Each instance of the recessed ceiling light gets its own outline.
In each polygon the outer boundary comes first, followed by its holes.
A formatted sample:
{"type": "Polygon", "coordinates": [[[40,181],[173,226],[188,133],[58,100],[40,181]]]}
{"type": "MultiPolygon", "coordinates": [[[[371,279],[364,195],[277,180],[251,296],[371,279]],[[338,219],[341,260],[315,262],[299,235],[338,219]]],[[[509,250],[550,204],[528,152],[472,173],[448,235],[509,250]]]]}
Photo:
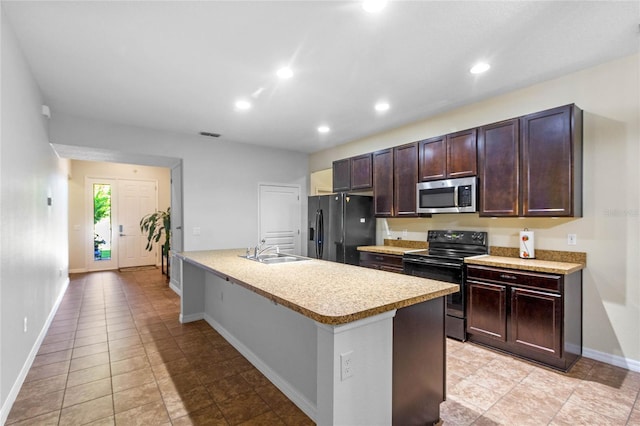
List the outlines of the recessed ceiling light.
{"type": "Polygon", "coordinates": [[[490,69],[490,65],[488,63],[480,62],[476,64],[469,71],[473,74],[478,74],[483,73],[490,69]]]}
{"type": "Polygon", "coordinates": [[[390,107],[390,105],[386,102],[377,102],[374,107],[376,111],[381,112],[387,111],[390,107]]]}
{"type": "Polygon", "coordinates": [[[387,4],[387,0],[364,0],[362,4],[363,9],[368,12],[371,13],[375,13],[380,11],[385,8],[386,4],[387,4]]]}
{"type": "Polygon", "coordinates": [[[318,127],[317,130],[319,133],[327,133],[331,130],[330,129],[329,127],[325,125],[322,125],[318,127]]]}
{"type": "Polygon", "coordinates": [[[293,71],[288,67],[282,67],[284,68],[280,68],[277,72],[277,76],[282,79],[287,79],[292,77],[293,75],[293,71]]]}
{"type": "Polygon", "coordinates": [[[235,102],[235,107],[240,110],[247,110],[251,108],[251,103],[245,100],[239,100],[235,102]]]}

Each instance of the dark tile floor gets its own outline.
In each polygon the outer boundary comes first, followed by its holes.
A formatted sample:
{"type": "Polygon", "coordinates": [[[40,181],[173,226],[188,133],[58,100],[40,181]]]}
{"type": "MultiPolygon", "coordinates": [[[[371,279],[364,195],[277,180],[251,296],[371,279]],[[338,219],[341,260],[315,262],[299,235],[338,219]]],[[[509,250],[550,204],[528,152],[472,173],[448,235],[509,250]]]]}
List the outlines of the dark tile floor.
{"type": "Polygon", "coordinates": [[[182,325],[178,320],[180,305],[179,297],[169,288],[158,269],[133,272],[106,272],[72,275],[70,285],[8,417],[7,425],[114,425],[312,425],[312,421],[214,330],[203,321],[182,325]]]}
{"type": "MultiPolygon", "coordinates": [[[[72,276],[69,288],[6,422],[11,425],[239,425],[309,425],[314,423],[290,401],[241,355],[204,321],[181,325],[178,320],[179,298],[167,285],[159,270],[133,272],[104,272],[72,276]]],[[[447,401],[440,406],[443,425],[640,425],[640,374],[584,358],[566,375],[470,344],[447,340],[447,401]]]]}

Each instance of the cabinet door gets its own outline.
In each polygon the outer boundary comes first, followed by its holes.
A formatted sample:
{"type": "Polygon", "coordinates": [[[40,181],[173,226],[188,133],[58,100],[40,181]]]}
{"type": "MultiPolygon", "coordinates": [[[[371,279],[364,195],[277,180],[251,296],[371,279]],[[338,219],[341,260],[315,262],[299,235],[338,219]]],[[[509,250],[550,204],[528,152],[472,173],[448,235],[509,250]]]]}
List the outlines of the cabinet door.
{"type": "Polygon", "coordinates": [[[440,137],[432,138],[419,142],[419,177],[420,181],[425,181],[443,179],[446,177],[446,136],[442,136],[440,137]]]}
{"type": "Polygon", "coordinates": [[[392,216],[394,212],[393,209],[393,193],[394,189],[393,180],[393,149],[386,149],[373,153],[373,176],[374,198],[374,214],[377,216],[392,216]]]}
{"type": "Polygon", "coordinates": [[[394,148],[394,198],[395,216],[416,216],[416,187],[418,180],[418,143],[412,143],[394,148]]]}
{"type": "Polygon", "coordinates": [[[467,281],[468,302],[467,307],[467,332],[473,334],[479,334],[497,340],[504,342],[506,341],[506,286],[472,281],[467,281]]]}
{"type": "Polygon", "coordinates": [[[351,171],[351,190],[357,190],[368,189],[372,187],[372,154],[368,153],[360,156],[352,157],[350,161],[351,171]]]}
{"type": "Polygon", "coordinates": [[[573,121],[573,106],[569,105],[529,115],[522,117],[521,132],[522,166],[523,216],[567,216],[580,215],[582,212],[573,212],[574,196],[581,197],[574,192],[574,166],[581,167],[574,164],[573,121]]]}
{"type": "Polygon", "coordinates": [[[333,192],[343,192],[351,190],[350,169],[350,159],[348,158],[346,159],[338,160],[333,162],[333,192]]]}
{"type": "Polygon", "coordinates": [[[480,201],[479,216],[519,216],[519,196],[520,192],[519,175],[519,119],[514,119],[481,127],[479,131],[478,143],[479,181],[479,197],[480,201]]]}
{"type": "Polygon", "coordinates": [[[468,176],[475,176],[477,173],[477,133],[476,129],[471,129],[447,135],[446,140],[446,178],[456,178],[468,176]]]}
{"type": "Polygon", "coordinates": [[[515,345],[528,350],[542,353],[560,358],[562,354],[562,299],[560,294],[536,291],[517,287],[511,287],[511,324],[510,339],[515,345]]]}

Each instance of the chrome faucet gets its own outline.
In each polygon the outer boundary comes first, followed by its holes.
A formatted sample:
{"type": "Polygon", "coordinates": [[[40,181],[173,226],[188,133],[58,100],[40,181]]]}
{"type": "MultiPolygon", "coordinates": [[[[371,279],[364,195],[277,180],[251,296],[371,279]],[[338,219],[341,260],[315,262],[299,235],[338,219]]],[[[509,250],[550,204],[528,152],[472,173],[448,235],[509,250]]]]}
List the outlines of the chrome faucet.
{"type": "Polygon", "coordinates": [[[249,258],[253,257],[253,259],[257,259],[260,254],[267,252],[274,249],[276,250],[276,253],[279,253],[279,247],[278,245],[274,245],[268,246],[264,248],[260,248],[265,244],[265,239],[262,239],[260,243],[254,247],[252,248],[247,248],[246,257],[249,258]],[[251,250],[253,251],[253,256],[249,255],[251,250]]]}

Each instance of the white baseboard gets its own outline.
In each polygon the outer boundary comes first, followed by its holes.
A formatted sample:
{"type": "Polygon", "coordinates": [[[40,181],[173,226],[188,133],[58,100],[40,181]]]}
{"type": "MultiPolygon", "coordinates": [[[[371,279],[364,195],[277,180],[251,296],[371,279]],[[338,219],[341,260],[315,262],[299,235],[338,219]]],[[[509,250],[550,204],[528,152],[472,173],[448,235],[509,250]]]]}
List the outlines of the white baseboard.
{"type": "Polygon", "coordinates": [[[11,409],[16,399],[36,356],[54,318],[70,283],[69,277],[67,276],[60,293],[55,303],[32,348],[17,378],[8,394],[2,407],[0,410],[0,424],[4,425],[5,424],[11,409]]]}
{"type": "Polygon", "coordinates": [[[169,286],[178,296],[181,296],[181,289],[172,281],[170,281],[169,286]]]}
{"type": "Polygon", "coordinates": [[[317,406],[294,388],[290,383],[285,380],[266,364],[254,353],[250,349],[237,339],[222,326],[210,316],[205,313],[204,316],[205,321],[219,333],[266,377],[293,402],[308,416],[313,420],[317,418],[317,406]]]}
{"type": "Polygon", "coordinates": [[[616,355],[609,354],[587,348],[583,348],[582,355],[586,358],[592,359],[609,364],[623,368],[636,372],[640,372],[640,361],[631,359],[616,355]]]}
{"type": "Polygon", "coordinates": [[[179,321],[182,323],[187,323],[197,321],[204,319],[205,319],[204,313],[199,313],[188,315],[184,315],[181,313],[179,317],[179,321]]]}

